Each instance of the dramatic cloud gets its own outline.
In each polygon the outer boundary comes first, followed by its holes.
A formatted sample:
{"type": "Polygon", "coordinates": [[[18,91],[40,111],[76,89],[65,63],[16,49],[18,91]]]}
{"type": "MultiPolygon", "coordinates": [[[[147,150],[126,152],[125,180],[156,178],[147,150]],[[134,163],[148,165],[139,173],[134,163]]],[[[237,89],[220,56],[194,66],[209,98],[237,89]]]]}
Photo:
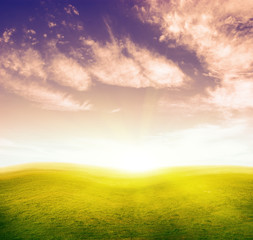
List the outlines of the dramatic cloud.
{"type": "MultiPolygon", "coordinates": [[[[27,40],[25,47],[19,49],[10,47],[14,41],[12,37],[16,30],[12,28],[5,30],[0,40],[2,47],[2,53],[0,59],[2,73],[6,72],[21,84],[21,80],[32,85],[36,84],[47,89],[53,89],[51,82],[55,82],[60,86],[71,88],[77,91],[88,91],[91,87],[94,80],[110,85],[123,87],[142,88],[152,87],[156,89],[169,88],[181,88],[191,83],[190,77],[185,74],[176,63],[155,51],[134,43],[129,37],[115,38],[110,26],[105,19],[104,23],[110,36],[110,41],[103,42],[95,41],[92,37],[85,36],[84,32],[80,33],[78,28],[71,28],[82,43],[82,48],[76,48],[72,47],[70,53],[59,50],[59,44],[64,46],[70,42],[64,38],[69,25],[82,26],[81,22],[73,24],[63,19],[61,29],[54,20],[48,20],[48,32],[52,28],[56,28],[55,37],[45,40],[46,49],[43,54],[32,45],[39,43],[36,38],[37,30],[32,28],[23,28],[23,33],[27,40]]],[[[161,34],[158,38],[160,42],[168,42],[168,47],[172,47],[171,40],[175,41],[174,47],[183,46],[187,49],[196,53],[206,70],[208,76],[217,78],[219,82],[216,87],[208,89],[209,96],[199,97],[198,102],[201,102],[202,106],[211,104],[233,109],[253,107],[250,100],[253,96],[251,92],[252,86],[251,81],[252,77],[253,55],[253,22],[251,16],[252,3],[245,0],[240,4],[233,0],[226,1],[220,10],[220,1],[168,1],[148,0],[143,4],[136,7],[140,20],[160,26],[161,34]]],[[[75,6],[68,4],[63,8],[70,17],[79,17],[79,13],[75,6]]],[[[54,89],[55,94],[64,90],[54,89]]],[[[182,103],[173,103],[174,107],[182,103]]],[[[67,91],[61,93],[70,95],[67,91]]],[[[4,83],[5,89],[9,85],[4,83]]],[[[45,32],[43,36],[49,36],[45,32]]]]}
{"type": "Polygon", "coordinates": [[[220,79],[222,85],[210,95],[214,96],[213,103],[224,105],[232,105],[250,107],[249,101],[253,96],[250,92],[243,96],[242,91],[252,78],[253,74],[252,68],[253,64],[253,23],[252,16],[253,2],[249,0],[238,1],[234,0],[224,1],[209,1],[205,0],[199,1],[195,0],[191,1],[165,1],[151,0],[146,2],[146,7],[137,7],[140,19],[159,26],[162,33],[160,37],[160,41],[165,41],[176,40],[177,46],[184,46],[189,50],[195,52],[206,68],[210,75],[220,79]],[[237,98],[231,101],[227,98],[237,98]],[[225,102],[216,99],[223,98],[225,102]],[[240,100],[241,96],[245,100],[240,100]],[[244,83],[245,79],[247,83],[244,83]]]}
{"type": "Polygon", "coordinates": [[[45,5],[46,16],[42,31],[33,23],[37,19],[30,17],[29,24],[22,26],[22,29],[11,28],[4,31],[0,41],[1,54],[0,59],[0,71],[1,77],[0,84],[5,90],[23,97],[32,102],[35,102],[43,108],[58,110],[78,111],[79,110],[90,110],[91,105],[86,102],[82,103],[75,99],[80,99],[79,93],[83,91],[89,91],[100,83],[114,86],[135,88],[174,89],[183,88],[191,82],[191,78],[184,73],[177,63],[156,52],[155,49],[150,49],[134,42],[130,37],[123,36],[116,38],[110,26],[103,16],[104,27],[110,35],[110,40],[96,40],[83,31],[85,23],[79,20],[80,17],[79,12],[75,6],[66,2],[63,6],[64,11],[62,15],[56,11],[50,12],[49,7],[45,5]]]}
{"type": "Polygon", "coordinates": [[[252,143],[253,83],[253,0],[164,0],[104,1],[99,0],[85,1],[66,0],[62,1],[43,0],[35,1],[31,4],[16,4],[9,1],[0,1],[0,12],[5,13],[0,15],[2,26],[0,30],[0,106],[1,118],[0,159],[6,159],[6,163],[19,163],[29,161],[68,161],[121,168],[140,169],[174,165],[197,164],[225,164],[252,165],[253,147],[252,143]],[[19,141],[24,134],[25,139],[19,141]]]}
{"type": "Polygon", "coordinates": [[[105,46],[91,40],[84,40],[84,44],[89,45],[93,51],[94,64],[91,64],[91,73],[100,81],[107,84],[126,87],[142,88],[149,87],[159,88],[174,87],[180,87],[190,80],[180,69],[175,63],[158,54],[138,46],[128,39],[125,39],[121,41],[115,40],[113,37],[112,42],[107,42],[105,46]]]}
{"type": "Polygon", "coordinates": [[[55,110],[65,110],[69,111],[90,110],[91,105],[87,103],[80,104],[79,102],[74,100],[65,92],[53,88],[47,82],[51,70],[55,77],[55,81],[57,81],[63,85],[71,86],[77,89],[86,89],[87,85],[86,81],[81,82],[85,76],[80,77],[83,73],[79,65],[70,59],[66,60],[62,55],[58,63],[54,63],[53,68],[48,66],[45,61],[41,56],[39,52],[31,48],[25,50],[9,49],[4,51],[0,57],[0,84],[6,89],[11,92],[37,103],[43,108],[55,110]]]}

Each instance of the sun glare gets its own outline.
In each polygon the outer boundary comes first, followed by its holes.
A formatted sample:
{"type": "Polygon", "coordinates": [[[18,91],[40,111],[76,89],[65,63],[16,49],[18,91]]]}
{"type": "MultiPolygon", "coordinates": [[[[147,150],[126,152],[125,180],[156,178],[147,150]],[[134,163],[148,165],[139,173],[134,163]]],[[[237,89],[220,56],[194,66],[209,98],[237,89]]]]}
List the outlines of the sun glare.
{"type": "Polygon", "coordinates": [[[155,165],[155,160],[153,156],[148,154],[145,150],[132,147],[128,150],[128,151],[124,153],[124,155],[120,160],[120,164],[116,167],[122,170],[135,173],[142,172],[151,171],[157,168],[156,163],[155,165]]]}
{"type": "Polygon", "coordinates": [[[170,133],[145,140],[132,142],[121,140],[116,141],[105,139],[97,139],[93,138],[85,139],[73,139],[48,142],[38,142],[31,145],[24,143],[20,144],[16,143],[2,142],[7,146],[13,146],[16,150],[2,166],[12,165],[33,162],[69,162],[86,165],[115,169],[134,173],[151,171],[165,167],[193,165],[238,165],[238,161],[243,165],[250,165],[251,157],[249,150],[250,145],[245,142],[247,139],[239,137],[245,132],[242,123],[237,126],[223,128],[207,126],[200,127],[175,133],[170,133]]]}

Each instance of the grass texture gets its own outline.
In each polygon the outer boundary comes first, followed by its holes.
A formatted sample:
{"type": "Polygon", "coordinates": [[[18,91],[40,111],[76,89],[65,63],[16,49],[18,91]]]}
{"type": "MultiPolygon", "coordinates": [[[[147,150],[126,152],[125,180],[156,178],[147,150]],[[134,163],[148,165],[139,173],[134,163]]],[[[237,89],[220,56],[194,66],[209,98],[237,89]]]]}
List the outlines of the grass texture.
{"type": "Polygon", "coordinates": [[[133,239],[137,240],[162,239],[249,239],[253,240],[253,168],[233,167],[196,167],[172,168],[150,174],[132,175],[122,174],[105,170],[68,165],[51,164],[47,165],[24,166],[17,169],[3,169],[0,173],[0,240],[56,240],[97,239],[133,239]]]}

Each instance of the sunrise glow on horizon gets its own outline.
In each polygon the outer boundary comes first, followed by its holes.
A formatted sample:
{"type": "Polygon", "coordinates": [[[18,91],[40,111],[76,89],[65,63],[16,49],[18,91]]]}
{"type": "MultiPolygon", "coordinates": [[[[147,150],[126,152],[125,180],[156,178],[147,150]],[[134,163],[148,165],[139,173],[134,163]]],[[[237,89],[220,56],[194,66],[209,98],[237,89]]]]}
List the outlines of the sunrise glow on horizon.
{"type": "Polygon", "coordinates": [[[253,20],[252,16],[253,2],[249,0],[230,0],[222,3],[222,9],[219,1],[173,1],[151,0],[139,1],[135,0],[115,1],[87,0],[83,1],[73,0],[60,1],[40,0],[9,1],[3,0],[0,5],[0,167],[37,162],[66,162],[124,170],[132,172],[140,172],[172,166],[215,165],[253,166],[253,126],[252,122],[253,106],[253,20]]]}

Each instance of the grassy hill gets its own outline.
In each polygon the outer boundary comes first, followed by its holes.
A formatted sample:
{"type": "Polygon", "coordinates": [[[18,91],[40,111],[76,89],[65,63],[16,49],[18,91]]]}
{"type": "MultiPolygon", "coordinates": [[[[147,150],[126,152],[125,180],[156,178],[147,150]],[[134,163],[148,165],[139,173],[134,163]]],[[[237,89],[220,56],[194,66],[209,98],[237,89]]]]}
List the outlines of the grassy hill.
{"type": "Polygon", "coordinates": [[[16,169],[3,169],[0,173],[0,240],[7,240],[46,240],[105,239],[217,239],[253,239],[253,168],[221,167],[201,167],[173,168],[154,173],[150,175],[126,175],[94,168],[85,168],[69,165],[29,165],[16,169]]]}

